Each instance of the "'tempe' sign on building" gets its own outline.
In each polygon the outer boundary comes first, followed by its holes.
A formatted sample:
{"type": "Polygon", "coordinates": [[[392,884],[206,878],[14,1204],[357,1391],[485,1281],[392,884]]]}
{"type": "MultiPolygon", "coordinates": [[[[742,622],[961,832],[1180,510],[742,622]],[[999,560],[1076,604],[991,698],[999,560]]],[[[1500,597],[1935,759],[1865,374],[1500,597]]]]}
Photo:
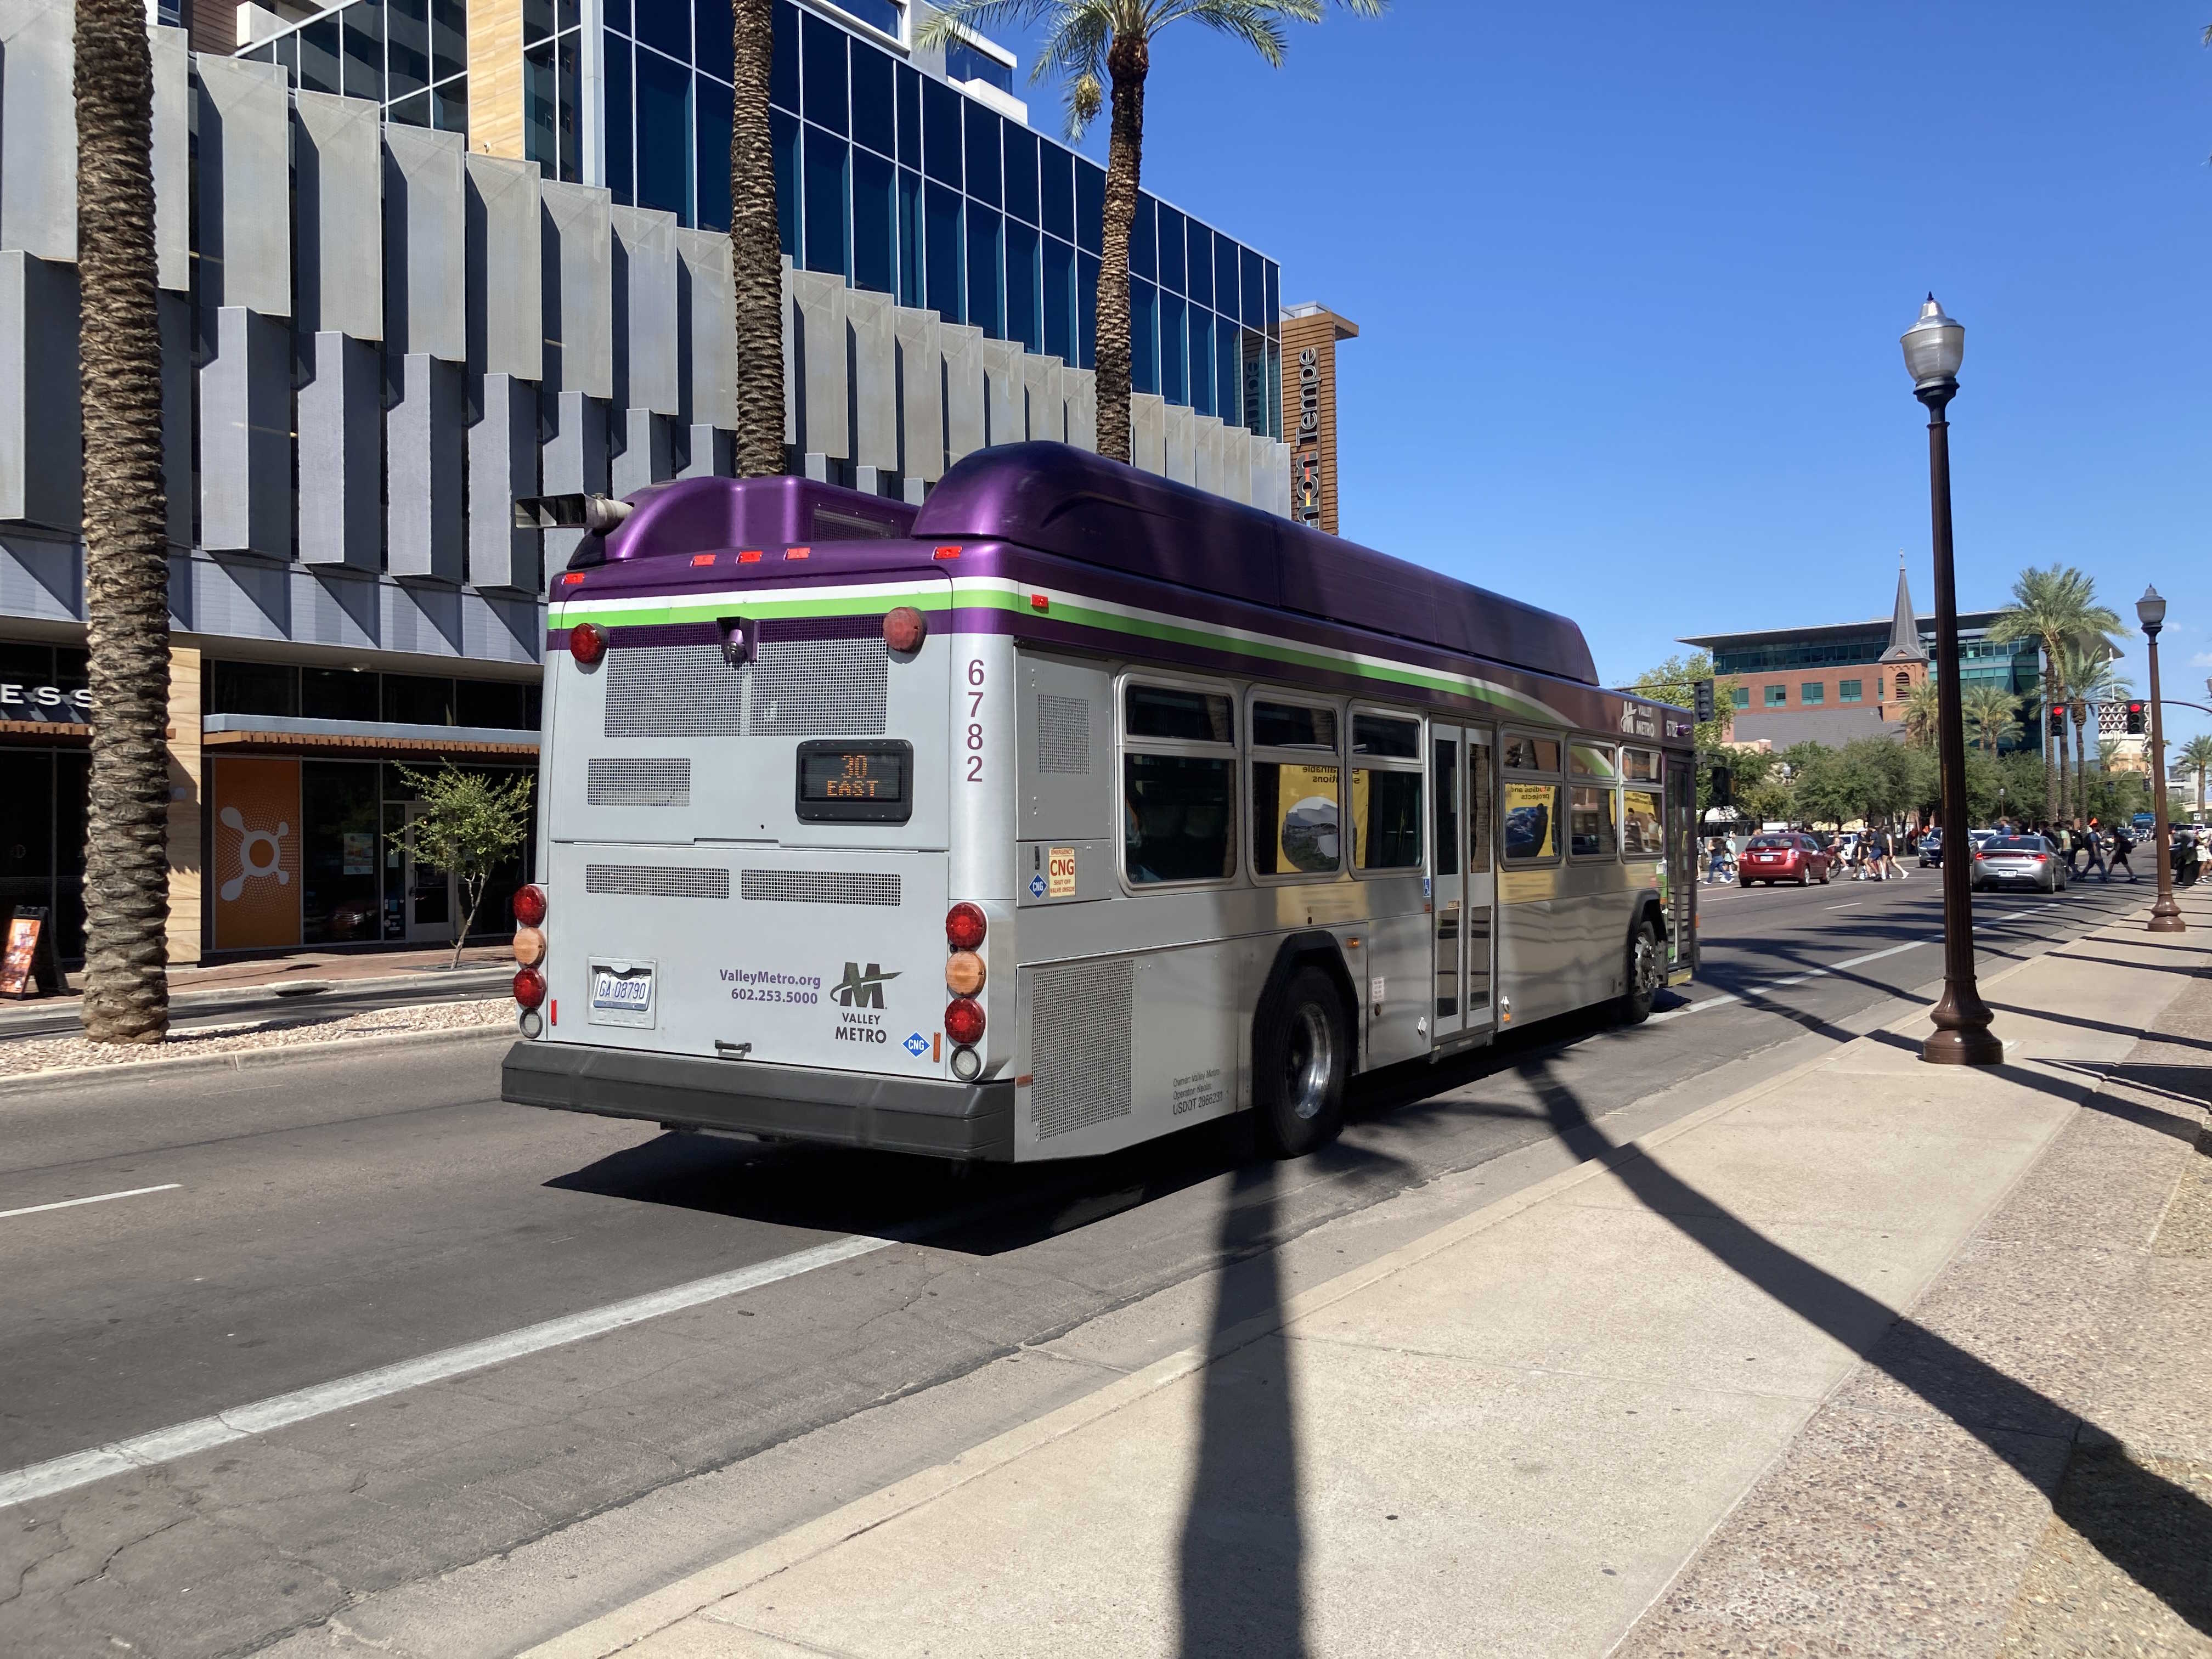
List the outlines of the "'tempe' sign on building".
{"type": "Polygon", "coordinates": [[[1286,307],[1281,327],[1285,373],[1283,387],[1284,428],[1291,452],[1291,512],[1297,521],[1336,534],[1338,528],[1335,343],[1357,337],[1357,326],[1317,304],[1286,307]]]}

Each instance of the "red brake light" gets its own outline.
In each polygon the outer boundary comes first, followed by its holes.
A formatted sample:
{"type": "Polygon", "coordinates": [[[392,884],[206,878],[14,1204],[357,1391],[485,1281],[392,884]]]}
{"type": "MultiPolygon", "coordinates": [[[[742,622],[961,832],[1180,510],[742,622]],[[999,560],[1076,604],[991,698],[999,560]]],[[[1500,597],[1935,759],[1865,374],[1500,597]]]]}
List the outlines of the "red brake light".
{"type": "Polygon", "coordinates": [[[972,1046],[981,1039],[985,1028],[985,1016],[980,1005],[970,997],[954,997],[948,1005],[944,1018],[945,1034],[958,1046],[972,1046]]]}
{"type": "Polygon", "coordinates": [[[987,919],[979,906],[962,901],[951,907],[945,920],[948,946],[956,951],[975,951],[981,947],[988,931],[987,919]]]}
{"type": "Polygon", "coordinates": [[[513,902],[514,918],[520,925],[535,927],[544,923],[547,912],[547,896],[544,889],[536,884],[529,884],[516,890],[513,902]]]}
{"type": "Polygon", "coordinates": [[[936,560],[951,560],[960,557],[961,550],[957,545],[942,545],[933,548],[933,558],[936,560]]]}
{"type": "Polygon", "coordinates": [[[604,657],[608,645],[608,635],[605,629],[592,623],[580,623],[570,629],[568,639],[570,654],[580,665],[587,667],[594,665],[604,657]]]}
{"type": "Polygon", "coordinates": [[[888,612],[884,618],[883,633],[887,647],[893,652],[906,653],[918,650],[927,637],[927,620],[921,610],[911,606],[899,606],[888,612]]]}
{"type": "Polygon", "coordinates": [[[534,967],[524,966],[516,972],[513,982],[513,994],[517,1003],[525,1010],[533,1010],[538,1007],[545,999],[547,986],[543,974],[534,967]]]}

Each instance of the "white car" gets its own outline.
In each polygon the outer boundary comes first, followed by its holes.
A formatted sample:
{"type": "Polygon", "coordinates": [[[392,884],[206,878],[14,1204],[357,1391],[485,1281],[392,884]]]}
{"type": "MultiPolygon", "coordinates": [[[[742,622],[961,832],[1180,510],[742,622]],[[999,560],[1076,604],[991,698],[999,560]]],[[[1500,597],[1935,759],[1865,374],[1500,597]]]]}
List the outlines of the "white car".
{"type": "Polygon", "coordinates": [[[1977,890],[2008,884],[2028,884],[2053,894],[2064,890],[2069,883],[2066,863],[2051,842],[2033,835],[1997,837],[1977,845],[1972,865],[1972,884],[1977,890]]]}

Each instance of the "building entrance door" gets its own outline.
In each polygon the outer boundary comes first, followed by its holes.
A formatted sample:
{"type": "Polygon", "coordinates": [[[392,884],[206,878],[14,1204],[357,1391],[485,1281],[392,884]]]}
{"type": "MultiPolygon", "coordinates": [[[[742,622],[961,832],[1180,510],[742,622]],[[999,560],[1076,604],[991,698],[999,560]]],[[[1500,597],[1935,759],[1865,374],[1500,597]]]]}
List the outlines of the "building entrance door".
{"type": "Polygon", "coordinates": [[[421,802],[405,804],[405,853],[403,874],[405,939],[410,943],[450,943],[454,937],[459,913],[457,878],[452,872],[437,871],[417,859],[415,851],[416,827],[428,810],[421,802]]]}
{"type": "Polygon", "coordinates": [[[1491,1029],[1494,1023],[1494,738],[1491,728],[1438,725],[1431,726],[1432,823],[1431,890],[1435,955],[1432,1042],[1437,1044],[1491,1029]]]}

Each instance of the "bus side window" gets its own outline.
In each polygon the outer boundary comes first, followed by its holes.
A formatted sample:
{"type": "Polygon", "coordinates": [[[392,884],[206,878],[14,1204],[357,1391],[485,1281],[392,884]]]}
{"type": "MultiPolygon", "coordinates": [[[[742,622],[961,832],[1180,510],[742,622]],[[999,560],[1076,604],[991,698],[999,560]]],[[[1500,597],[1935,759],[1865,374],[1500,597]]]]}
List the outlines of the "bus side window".
{"type": "Polygon", "coordinates": [[[1223,880],[1235,875],[1237,841],[1233,701],[1225,695],[1175,687],[1130,684],[1125,689],[1123,777],[1124,863],[1131,885],[1223,880]]]}
{"type": "Polygon", "coordinates": [[[1255,700],[1250,708],[1251,748],[1275,752],[1250,761],[1255,874],[1290,876],[1329,874],[1343,866],[1339,721],[1333,708],[1255,700]]]}
{"type": "Polygon", "coordinates": [[[1468,869],[1471,874],[1485,874],[1492,869],[1494,821],[1492,746],[1486,734],[1471,735],[1468,754],[1470,808],[1468,844],[1468,869]]]}
{"type": "Polygon", "coordinates": [[[1457,780],[1458,744],[1455,738],[1440,738],[1431,740],[1432,754],[1435,871],[1437,875],[1458,874],[1458,799],[1457,780]]]}
{"type": "Polygon", "coordinates": [[[1361,871],[1419,869],[1422,860],[1422,775],[1418,766],[1420,728],[1418,721],[1355,713],[1352,720],[1354,767],[1352,799],[1354,865],[1361,871]]]}

